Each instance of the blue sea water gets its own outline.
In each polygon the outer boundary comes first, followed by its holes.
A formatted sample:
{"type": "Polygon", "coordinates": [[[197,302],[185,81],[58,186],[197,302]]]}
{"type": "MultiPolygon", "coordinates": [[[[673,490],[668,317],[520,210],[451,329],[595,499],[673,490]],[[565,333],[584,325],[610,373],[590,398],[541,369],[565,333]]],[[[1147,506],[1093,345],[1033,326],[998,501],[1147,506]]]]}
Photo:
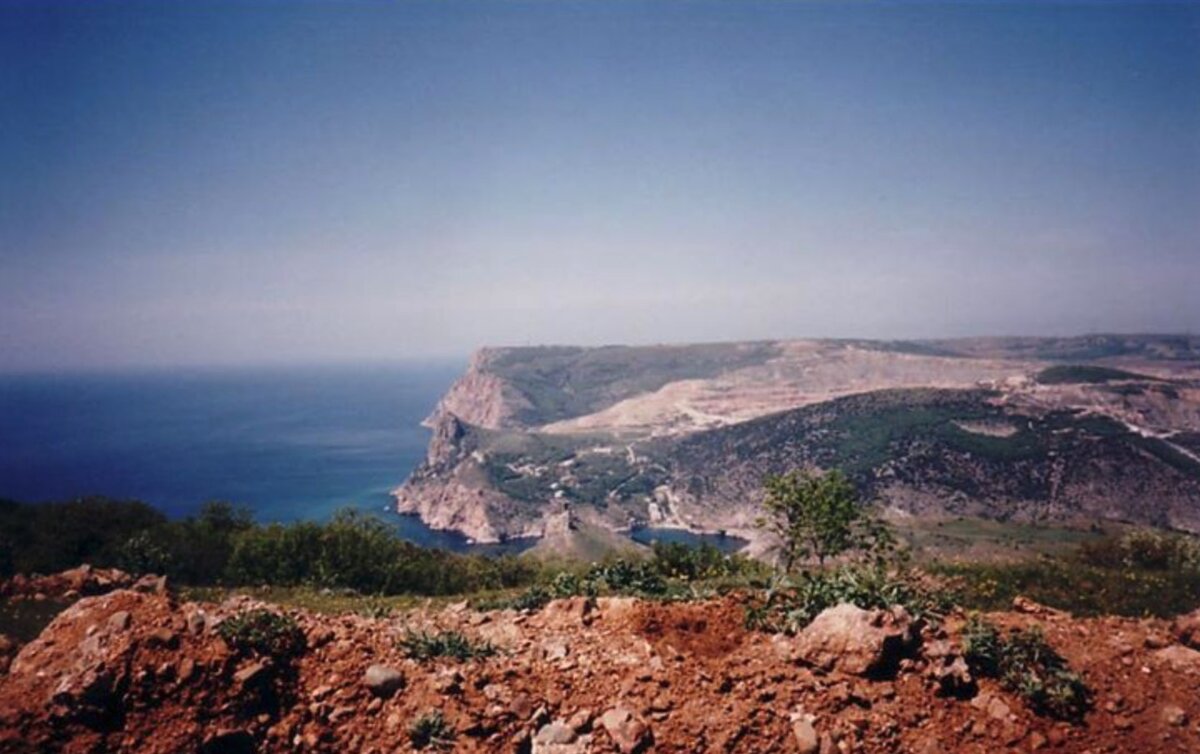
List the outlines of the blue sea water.
{"type": "Polygon", "coordinates": [[[462,364],[210,369],[108,374],[71,374],[0,377],[0,497],[25,501],[63,499],[90,494],[145,500],[175,517],[193,513],[204,501],[218,499],[248,506],[260,521],[323,519],[342,506],[381,510],[388,502],[388,491],[401,482],[424,455],[429,433],[419,425],[462,368],[462,364]]]}
{"type": "MultiPolygon", "coordinates": [[[[389,491],[402,482],[424,456],[430,433],[419,425],[464,367],[459,363],[171,370],[122,373],[0,376],[0,499],[37,502],[95,495],[146,501],[174,518],[192,514],[207,500],[224,500],[248,507],[259,521],[323,520],[343,506],[381,513],[404,537],[423,545],[463,551],[470,545],[460,534],[430,530],[417,518],[388,513],[389,491]]],[[[708,541],[729,550],[742,540],[643,530],[635,540],[708,541]]],[[[528,540],[477,548],[485,552],[516,551],[533,544],[528,540]]]]}

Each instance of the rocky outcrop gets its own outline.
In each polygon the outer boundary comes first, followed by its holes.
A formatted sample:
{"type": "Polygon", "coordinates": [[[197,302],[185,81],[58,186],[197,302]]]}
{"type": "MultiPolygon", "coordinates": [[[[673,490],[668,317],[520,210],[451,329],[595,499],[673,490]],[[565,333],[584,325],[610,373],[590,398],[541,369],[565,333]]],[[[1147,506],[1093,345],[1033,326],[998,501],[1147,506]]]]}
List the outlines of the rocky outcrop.
{"type": "Polygon", "coordinates": [[[804,663],[827,672],[836,669],[844,673],[865,676],[880,676],[894,673],[901,660],[914,652],[920,637],[914,621],[902,607],[895,607],[889,610],[866,610],[851,604],[841,604],[824,610],[795,638],[795,656],[804,663]]]}
{"type": "Polygon", "coordinates": [[[514,417],[531,406],[529,400],[514,386],[491,369],[492,363],[500,352],[495,349],[483,348],[473,354],[466,372],[454,383],[425,422],[426,426],[437,427],[446,416],[452,416],[476,426],[490,429],[515,428],[525,426],[514,417]]]}
{"type": "Polygon", "coordinates": [[[95,595],[133,586],[137,580],[135,576],[114,568],[98,568],[85,564],[75,568],[49,575],[32,577],[18,574],[0,584],[0,597],[15,599],[73,598],[95,595]]]}

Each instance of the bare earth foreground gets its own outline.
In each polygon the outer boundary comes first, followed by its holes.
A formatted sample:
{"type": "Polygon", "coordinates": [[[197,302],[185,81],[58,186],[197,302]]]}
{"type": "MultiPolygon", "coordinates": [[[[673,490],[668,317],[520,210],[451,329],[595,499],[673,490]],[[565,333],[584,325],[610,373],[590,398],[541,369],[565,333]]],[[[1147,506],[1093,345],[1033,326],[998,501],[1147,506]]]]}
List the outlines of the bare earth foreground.
{"type": "Polygon", "coordinates": [[[947,752],[1047,751],[1200,752],[1200,650],[1200,614],[1178,620],[1076,619],[1026,603],[1021,611],[988,616],[1001,627],[1042,625],[1048,640],[1095,689],[1095,707],[1079,725],[1038,718],[1016,697],[986,678],[960,697],[945,693],[963,616],[951,616],[940,631],[907,623],[903,615],[874,613],[849,632],[786,637],[746,631],[738,597],[694,603],[661,603],[622,598],[558,600],[537,613],[477,612],[464,604],[377,619],[292,612],[305,637],[305,648],[292,660],[236,653],[215,630],[221,621],[257,605],[239,597],[222,604],[179,603],[167,592],[120,590],[79,600],[19,652],[0,681],[0,752],[240,752],[327,751],[388,754],[413,750],[408,729],[419,717],[438,709],[455,734],[444,748],[467,752],[947,752]],[[466,661],[409,659],[397,643],[406,630],[449,629],[495,644],[498,654],[466,661]]]}

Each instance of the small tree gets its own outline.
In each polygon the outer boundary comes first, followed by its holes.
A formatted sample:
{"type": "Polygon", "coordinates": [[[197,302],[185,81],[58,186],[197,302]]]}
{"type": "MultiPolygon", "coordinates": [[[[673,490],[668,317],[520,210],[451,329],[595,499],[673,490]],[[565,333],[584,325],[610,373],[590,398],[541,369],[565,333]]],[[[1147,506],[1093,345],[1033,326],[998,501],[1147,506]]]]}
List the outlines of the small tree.
{"type": "Polygon", "coordinates": [[[767,515],[759,521],[759,525],[780,536],[784,571],[790,573],[798,562],[814,556],[823,568],[826,558],[835,557],[851,550],[879,551],[890,546],[892,540],[885,528],[860,506],[855,488],[842,472],[835,470],[822,474],[805,470],[769,477],[764,481],[765,495],[763,506],[767,515]]]}

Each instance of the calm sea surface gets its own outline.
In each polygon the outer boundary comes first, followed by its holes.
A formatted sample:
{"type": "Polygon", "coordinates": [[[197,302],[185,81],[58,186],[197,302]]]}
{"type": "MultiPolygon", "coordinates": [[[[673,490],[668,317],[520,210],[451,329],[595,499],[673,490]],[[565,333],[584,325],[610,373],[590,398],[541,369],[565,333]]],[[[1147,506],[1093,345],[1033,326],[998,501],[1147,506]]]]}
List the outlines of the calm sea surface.
{"type": "MultiPolygon", "coordinates": [[[[205,500],[226,500],[248,507],[263,522],[324,518],[346,506],[383,513],[390,500],[387,492],[403,481],[424,455],[429,432],[419,425],[463,368],[461,364],[159,371],[123,374],[0,376],[0,498],[37,502],[94,494],[147,501],[175,518],[194,513],[205,500]]],[[[462,550],[468,545],[462,536],[430,530],[413,517],[384,514],[404,536],[423,545],[462,550]]],[[[660,532],[661,539],[708,540],[685,533],[660,532]]],[[[512,543],[507,549],[521,549],[526,543],[512,543]]],[[[713,541],[732,549],[736,542],[713,541]]]]}

